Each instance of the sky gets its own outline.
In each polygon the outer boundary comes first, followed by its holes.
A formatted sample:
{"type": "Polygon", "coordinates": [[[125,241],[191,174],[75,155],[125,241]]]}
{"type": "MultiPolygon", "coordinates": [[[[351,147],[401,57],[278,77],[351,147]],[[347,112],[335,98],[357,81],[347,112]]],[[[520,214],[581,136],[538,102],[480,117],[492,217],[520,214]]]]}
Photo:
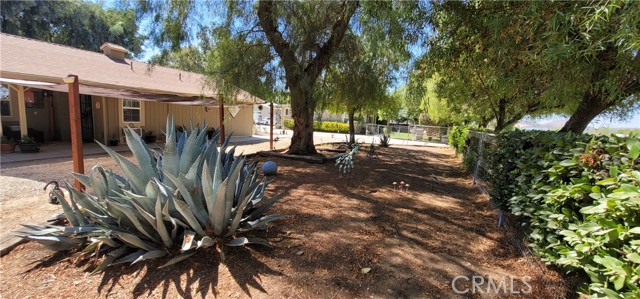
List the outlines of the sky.
{"type": "Polygon", "coordinates": [[[640,111],[635,111],[635,113],[629,120],[623,121],[612,119],[605,117],[598,117],[592,121],[589,127],[596,128],[594,129],[601,128],[640,128],[640,111]]]}
{"type": "MultiPolygon", "coordinates": [[[[640,129],[640,111],[636,111],[626,120],[619,120],[606,116],[600,116],[595,118],[589,125],[587,129],[611,128],[640,129]]],[[[553,127],[561,126],[564,121],[568,120],[568,116],[556,115],[543,117],[533,118],[525,117],[518,123],[522,125],[529,125],[533,124],[542,126],[546,125],[550,125],[553,127]]]]}

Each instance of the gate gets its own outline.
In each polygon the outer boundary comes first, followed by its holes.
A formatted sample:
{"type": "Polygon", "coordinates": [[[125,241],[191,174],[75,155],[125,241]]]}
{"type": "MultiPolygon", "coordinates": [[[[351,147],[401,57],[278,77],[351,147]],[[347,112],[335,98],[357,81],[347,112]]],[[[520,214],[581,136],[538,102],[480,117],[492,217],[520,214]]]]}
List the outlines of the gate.
{"type": "Polygon", "coordinates": [[[80,111],[81,121],[82,139],[84,143],[89,143],[93,142],[94,138],[93,118],[92,107],[92,103],[91,96],[87,95],[80,95],[80,111]]]}

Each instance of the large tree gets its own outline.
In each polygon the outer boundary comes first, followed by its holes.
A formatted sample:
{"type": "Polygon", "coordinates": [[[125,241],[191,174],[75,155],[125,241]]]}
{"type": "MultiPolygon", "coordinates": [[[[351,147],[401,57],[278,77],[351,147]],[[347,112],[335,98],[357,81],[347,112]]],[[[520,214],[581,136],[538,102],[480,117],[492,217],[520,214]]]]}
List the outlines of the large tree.
{"type": "Polygon", "coordinates": [[[481,126],[494,119],[498,131],[516,122],[525,115],[561,112],[572,115],[563,131],[582,132],[594,117],[604,112],[616,113],[624,118],[638,102],[638,76],[640,64],[638,57],[639,23],[638,2],[616,1],[561,2],[515,2],[469,1],[465,2],[436,2],[429,19],[437,34],[430,40],[429,50],[414,73],[427,77],[437,72],[441,77],[436,88],[438,94],[460,110],[472,111],[481,126]]]}
{"type": "Polygon", "coordinates": [[[389,110],[395,103],[387,91],[392,82],[392,72],[397,69],[399,61],[394,61],[392,57],[373,51],[373,46],[359,36],[349,33],[333,58],[334,62],[327,68],[319,88],[319,98],[329,110],[339,113],[346,112],[348,116],[350,143],[355,143],[355,128],[354,121],[356,113],[365,113],[369,115],[374,115],[381,109],[389,110]]]}
{"type": "Polygon", "coordinates": [[[133,9],[103,8],[100,4],[82,1],[57,1],[37,0],[35,1],[4,1],[0,7],[0,22],[2,32],[65,45],[97,52],[104,42],[109,42],[121,45],[128,49],[133,56],[140,53],[145,37],[139,34],[135,11],[133,9]]]}
{"type": "MultiPolygon", "coordinates": [[[[286,25],[282,29],[278,28],[275,3],[270,1],[261,1],[258,5],[258,13],[259,23],[270,43],[280,58],[285,71],[286,85],[291,94],[292,116],[294,120],[294,131],[289,152],[299,154],[312,154],[316,152],[313,140],[313,117],[317,100],[314,94],[317,79],[329,64],[331,58],[339,46],[349,25],[349,21],[359,5],[356,1],[346,1],[338,3],[329,3],[338,6],[317,14],[326,17],[324,24],[318,23],[314,24],[314,31],[324,31],[324,36],[309,36],[301,35],[302,39],[285,39],[286,25]],[[330,29],[325,27],[331,23],[330,29]],[[291,42],[296,41],[297,45],[291,42]]],[[[291,18],[304,18],[304,14],[313,13],[311,9],[298,9],[305,6],[311,7],[316,6],[318,2],[308,2],[301,5],[292,5],[294,2],[285,2],[280,8],[280,13],[291,18]]],[[[300,30],[305,28],[291,28],[291,30],[300,30]]],[[[288,36],[295,37],[294,33],[288,36]]]]}
{"type": "MultiPolygon", "coordinates": [[[[600,114],[607,113],[620,118],[624,118],[637,108],[640,101],[640,2],[616,0],[612,1],[599,0],[584,2],[568,2],[558,3],[550,13],[541,15],[541,25],[546,33],[542,41],[544,43],[541,58],[546,60],[552,66],[549,70],[559,69],[564,76],[580,84],[575,90],[577,100],[570,102],[571,116],[561,131],[582,133],[591,121],[600,114]]],[[[540,12],[548,10],[540,8],[540,12]]]]}
{"type": "MultiPolygon", "coordinates": [[[[312,154],[316,152],[313,142],[313,116],[319,97],[319,79],[324,76],[328,66],[333,63],[332,58],[339,48],[348,29],[356,35],[377,41],[372,52],[381,53],[380,49],[387,49],[391,55],[400,57],[407,54],[407,44],[415,41],[416,25],[422,21],[422,8],[419,2],[383,2],[327,1],[240,2],[230,1],[224,9],[218,9],[217,17],[209,17],[210,27],[214,42],[209,54],[206,73],[210,75],[218,88],[227,94],[241,88],[267,100],[284,91],[289,92],[294,122],[294,132],[289,150],[290,154],[312,154]]],[[[158,41],[170,48],[176,49],[194,39],[190,35],[195,30],[184,30],[190,24],[202,24],[208,21],[193,22],[189,20],[188,15],[206,9],[205,4],[177,1],[167,5],[155,3],[145,3],[140,11],[154,14],[153,19],[158,21],[160,30],[153,35],[158,41]],[[182,7],[172,7],[181,3],[182,7]]]]}
{"type": "Polygon", "coordinates": [[[429,50],[418,62],[409,82],[409,95],[419,100],[425,97],[426,93],[435,91],[438,98],[446,100],[450,110],[485,128],[491,120],[495,123],[495,130],[499,131],[514,123],[527,114],[555,110],[559,105],[555,97],[545,97],[543,93],[548,87],[549,81],[540,70],[539,63],[530,57],[529,48],[535,41],[538,32],[528,27],[528,14],[520,15],[528,3],[492,2],[473,1],[469,2],[451,2],[435,3],[429,19],[436,33],[429,40],[429,50]],[[436,77],[439,78],[432,84],[426,83],[436,77]]]}

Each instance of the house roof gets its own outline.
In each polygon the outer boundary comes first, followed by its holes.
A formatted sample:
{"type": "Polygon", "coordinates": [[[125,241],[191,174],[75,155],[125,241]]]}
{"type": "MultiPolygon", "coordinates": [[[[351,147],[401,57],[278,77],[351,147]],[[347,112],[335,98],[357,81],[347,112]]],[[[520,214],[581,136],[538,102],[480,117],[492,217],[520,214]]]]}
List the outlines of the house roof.
{"type": "MultiPolygon", "coordinates": [[[[38,87],[45,89],[57,90],[67,88],[62,79],[70,74],[77,75],[81,86],[81,93],[104,96],[125,97],[166,102],[179,102],[195,104],[217,105],[218,93],[211,83],[207,84],[207,78],[203,75],[155,65],[148,64],[128,59],[123,60],[114,60],[103,54],[7,34],[0,32],[0,77],[4,79],[25,80],[36,82],[45,82],[57,84],[58,88],[38,87]]],[[[242,90],[235,96],[235,104],[252,104],[265,102],[242,90]]]]}

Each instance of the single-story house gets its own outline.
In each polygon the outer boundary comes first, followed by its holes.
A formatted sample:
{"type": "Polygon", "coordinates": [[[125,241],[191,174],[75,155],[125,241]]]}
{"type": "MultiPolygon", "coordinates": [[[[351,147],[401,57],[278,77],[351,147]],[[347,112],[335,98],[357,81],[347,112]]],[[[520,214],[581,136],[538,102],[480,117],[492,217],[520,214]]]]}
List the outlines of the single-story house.
{"type": "Polygon", "coordinates": [[[191,123],[196,124],[205,121],[211,128],[220,126],[221,104],[225,131],[236,136],[251,136],[253,129],[253,105],[265,102],[241,90],[234,98],[224,99],[203,75],[126,59],[127,49],[107,42],[101,46],[102,53],[93,52],[7,34],[0,33],[0,111],[1,117],[0,134],[16,138],[25,135],[31,135],[42,142],[71,140],[70,131],[68,86],[63,79],[69,75],[77,76],[79,84],[82,137],[84,142],[100,141],[106,144],[111,139],[124,140],[123,128],[127,126],[135,127],[139,133],[152,132],[159,137],[165,129],[167,115],[173,115],[176,125],[189,128],[191,123]]]}
{"type": "MultiPolygon", "coordinates": [[[[269,103],[263,104],[255,104],[253,107],[253,119],[256,124],[261,124],[268,125],[270,118],[270,111],[271,107],[269,103]]],[[[274,110],[274,120],[277,128],[278,127],[279,129],[284,120],[288,119],[292,119],[291,112],[291,106],[288,104],[273,104],[274,110]]]]}

